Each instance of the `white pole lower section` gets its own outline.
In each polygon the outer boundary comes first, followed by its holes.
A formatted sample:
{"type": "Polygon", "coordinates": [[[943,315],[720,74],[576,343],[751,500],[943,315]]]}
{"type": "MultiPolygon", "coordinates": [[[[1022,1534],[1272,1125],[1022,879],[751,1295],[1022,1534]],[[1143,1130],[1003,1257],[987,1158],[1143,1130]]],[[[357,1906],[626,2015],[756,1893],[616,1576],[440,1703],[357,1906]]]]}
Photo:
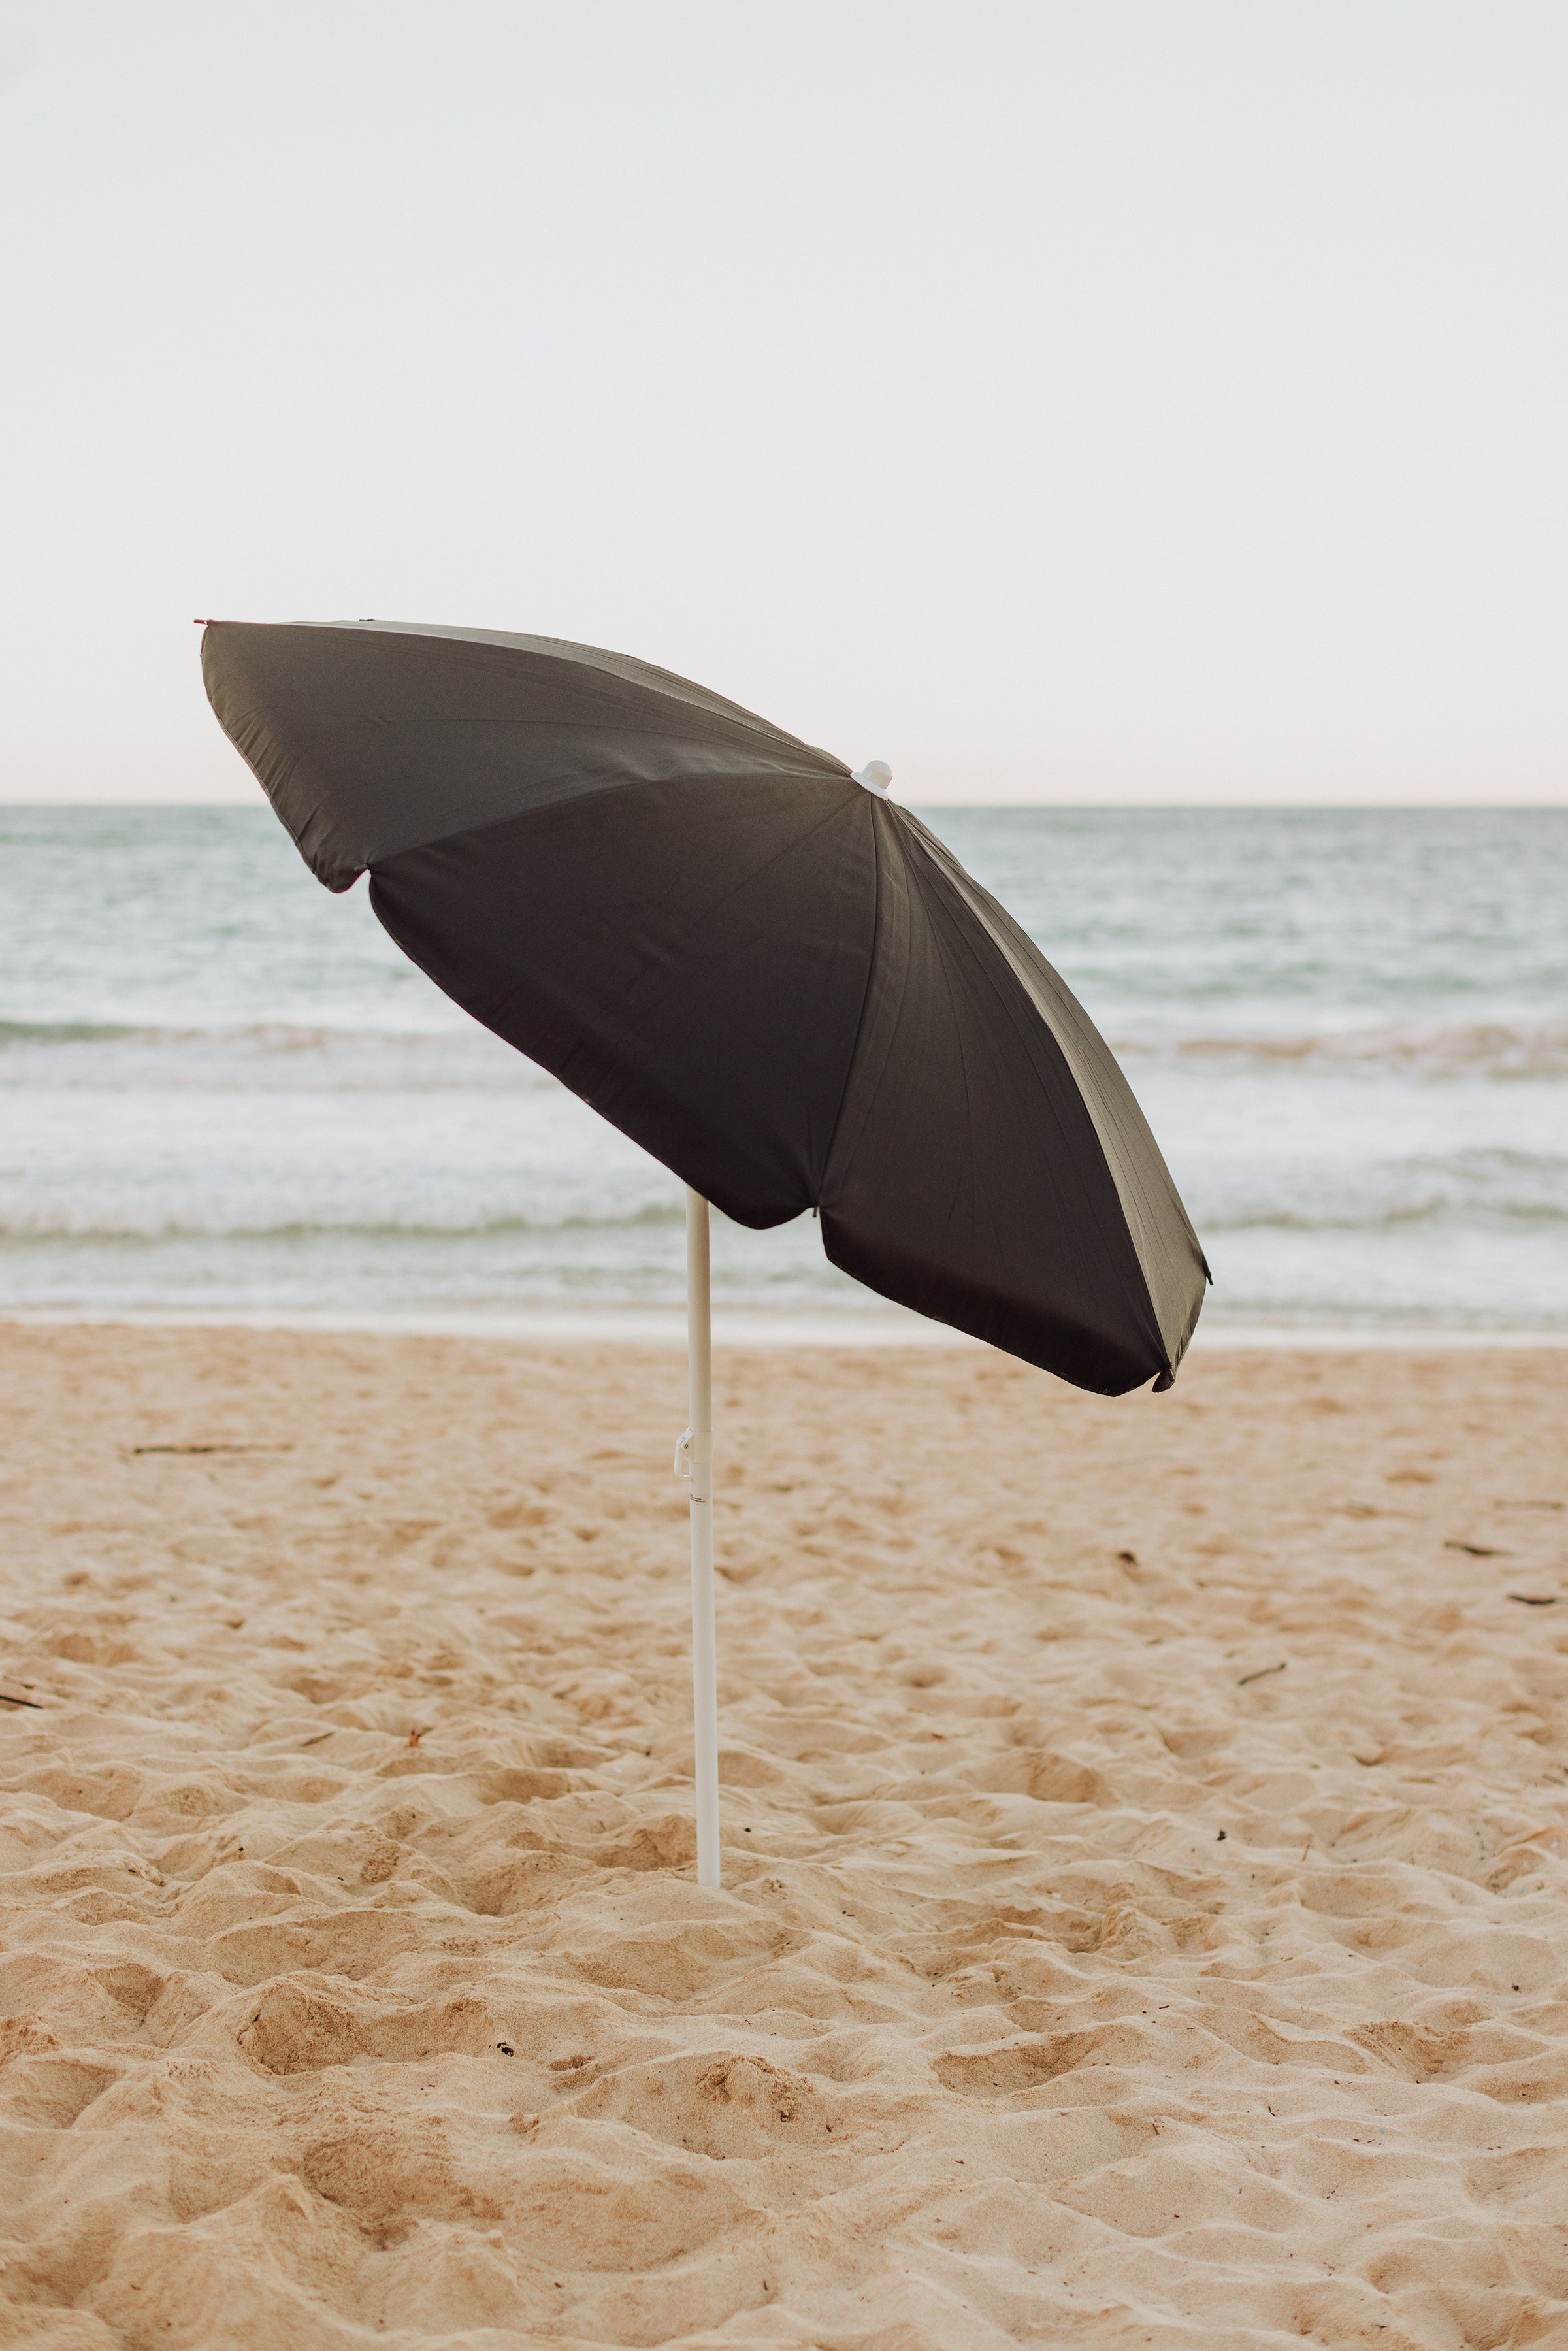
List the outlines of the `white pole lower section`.
{"type": "Polygon", "coordinates": [[[709,1213],[706,1200],[688,1186],[686,1196],[688,1308],[689,1481],[693,1615],[694,1717],[698,1885],[716,1889],[720,1884],[716,1697],[716,1653],[713,1518],[713,1459],[709,1213]]]}

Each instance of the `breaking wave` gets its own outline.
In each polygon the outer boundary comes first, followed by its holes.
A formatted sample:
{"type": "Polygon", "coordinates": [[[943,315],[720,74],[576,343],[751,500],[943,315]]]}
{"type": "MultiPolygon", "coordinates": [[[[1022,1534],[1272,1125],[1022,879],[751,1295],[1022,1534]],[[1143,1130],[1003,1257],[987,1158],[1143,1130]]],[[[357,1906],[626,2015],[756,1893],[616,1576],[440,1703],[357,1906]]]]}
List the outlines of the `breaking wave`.
{"type": "Polygon", "coordinates": [[[1471,1148],[1448,1155],[1354,1165],[1240,1170],[1231,1176],[1207,1170],[1199,1184],[1188,1186],[1188,1203],[1206,1234],[1264,1231],[1372,1234],[1408,1227],[1540,1228],[1568,1225],[1568,1158],[1503,1149],[1471,1148]]]}
{"type": "MultiPolygon", "coordinates": [[[[263,1090],[512,1089],[552,1082],[523,1056],[471,1021],[458,1019],[447,1027],[409,1029],[280,1021],[211,1026],[119,1023],[104,1020],[0,1021],[0,1086],[102,1087],[242,1085],[263,1090]]],[[[1568,1079],[1568,1018],[1531,1021],[1345,1026],[1302,1032],[1228,1031],[1166,1034],[1111,1025],[1111,1043],[1130,1067],[1154,1062],[1213,1073],[1394,1074],[1417,1079],[1554,1082],[1568,1079]]]]}
{"type": "Polygon", "coordinates": [[[0,1022],[0,1088],[109,1091],[236,1089],[265,1092],[515,1091],[554,1084],[543,1071],[471,1020],[446,1028],[413,1030],[273,1022],[197,1027],[73,1022],[0,1022]]]}
{"type": "Polygon", "coordinates": [[[1130,1061],[1154,1057],[1222,1071],[1284,1070],[1341,1073],[1393,1073],[1432,1080],[1485,1078],[1505,1081],[1556,1081],[1568,1077],[1568,1019],[1517,1024],[1489,1022],[1425,1026],[1373,1026],[1295,1034],[1207,1034],[1161,1040],[1135,1033],[1114,1040],[1116,1050],[1130,1061]]]}

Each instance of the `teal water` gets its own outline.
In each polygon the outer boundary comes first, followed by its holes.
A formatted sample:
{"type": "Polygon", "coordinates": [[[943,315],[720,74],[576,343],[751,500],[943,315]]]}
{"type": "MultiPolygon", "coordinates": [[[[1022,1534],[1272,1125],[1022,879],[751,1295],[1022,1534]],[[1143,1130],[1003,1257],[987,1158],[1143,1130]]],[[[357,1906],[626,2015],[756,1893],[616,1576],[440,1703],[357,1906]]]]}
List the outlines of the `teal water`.
{"type": "MultiPolygon", "coordinates": [[[[446,1002],[380,933],[361,888],[337,900],[317,887],[265,809],[0,809],[0,1309],[415,1311],[675,1301],[683,1288],[681,1195],[673,1178],[446,1002]]],[[[1201,1232],[1216,1274],[1210,1319],[1568,1328],[1568,810],[966,810],[921,811],[1031,931],[1118,1050],[1201,1232]]],[[[850,1311],[866,1297],[825,1265],[809,1217],[768,1236],[718,1229],[715,1288],[729,1302],[850,1311]]]]}

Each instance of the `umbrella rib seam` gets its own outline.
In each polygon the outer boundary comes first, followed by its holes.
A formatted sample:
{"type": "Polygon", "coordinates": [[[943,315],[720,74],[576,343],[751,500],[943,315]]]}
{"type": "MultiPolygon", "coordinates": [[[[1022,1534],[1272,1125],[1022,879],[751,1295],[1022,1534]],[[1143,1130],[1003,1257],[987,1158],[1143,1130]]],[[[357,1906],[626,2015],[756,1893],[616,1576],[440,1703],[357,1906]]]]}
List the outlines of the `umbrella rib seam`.
{"type": "Polygon", "coordinates": [[[877,956],[881,930],[883,879],[880,828],[875,809],[869,810],[872,831],[873,893],[872,935],[861,1002],[839,1102],[825,1150],[817,1188],[820,1196],[816,1204],[821,1208],[821,1188],[832,1161],[846,1105],[856,1071],[869,1003],[877,968],[877,956]]]}
{"type": "MultiPolygon", "coordinates": [[[[689,785],[718,785],[746,781],[748,771],[739,767],[709,774],[676,771],[652,778],[611,772],[586,781],[556,798],[405,842],[382,847],[362,861],[360,871],[373,871],[403,857],[438,849],[453,841],[499,831],[513,824],[543,820],[591,799],[601,799],[616,793],[641,793],[652,789],[677,789],[689,785]]],[[[768,782],[831,781],[835,778],[789,773],[768,776],[768,782]]]]}
{"type": "MultiPolygon", "coordinates": [[[[1028,964],[1008,934],[1018,930],[1025,947],[1039,956],[1038,947],[1005,907],[962,869],[947,872],[952,853],[936,839],[935,854],[925,827],[916,820],[916,836],[929,865],[948,894],[961,903],[980,899],[999,920],[999,930],[985,925],[986,933],[1003,967],[1011,972],[1017,990],[1063,1060],[1080,1096],[1090,1108],[1097,1144],[1108,1176],[1122,1206],[1122,1220],[1133,1249],[1168,1372],[1180,1363],[1197,1320],[1196,1312],[1183,1339],[1174,1350],[1166,1333],[1155,1298],[1154,1274],[1139,1242],[1139,1231],[1158,1223],[1152,1196],[1126,1145],[1133,1130],[1119,1105],[1108,1104],[1109,1123],[1122,1149],[1114,1157],[1094,1113],[1095,1096],[1079,1073],[1080,1038],[1064,1039],[1051,1010],[1039,999],[1020,964],[1028,964]],[[1140,1214],[1134,1216],[1129,1205],[1129,1193],[1140,1214]]],[[[1178,1198],[1176,1204],[1207,1280],[1213,1280],[1194,1231],[1178,1198]]],[[[1087,1026],[1087,1017],[1068,990],[1069,1007],[1087,1026]]],[[[1161,1156],[1159,1162],[1174,1198],[1176,1190],[1161,1156]]],[[[1152,1134],[1147,1139],[1159,1157],[1152,1134]]]]}
{"type": "MultiPolygon", "coordinates": [[[[694,700],[664,685],[630,679],[622,669],[595,660],[586,664],[599,676],[672,705],[677,713],[697,712],[733,723],[738,721],[746,733],[810,753],[828,762],[831,771],[846,778],[851,774],[847,764],[778,727],[765,718],[697,687],[694,700]]],[[[467,647],[473,650],[436,656],[464,666],[491,670],[495,664],[484,657],[496,653],[525,653],[528,657],[560,667],[571,666],[561,653],[538,651],[531,647],[493,643],[489,638],[444,634],[433,639],[402,624],[377,624],[377,635],[401,638],[405,657],[430,659],[423,649],[434,641],[446,647],[467,647]]],[[[345,632],[341,622],[293,624],[319,632],[345,632]]],[[[695,682],[675,678],[673,673],[659,673],[678,686],[693,686],[695,682]]],[[[592,654],[609,650],[586,646],[580,650],[592,654]]],[[[218,622],[217,626],[247,625],[218,622]]],[[[614,690],[601,688],[611,699],[614,690]]],[[[360,624],[349,623],[347,628],[357,631],[360,624]]]]}

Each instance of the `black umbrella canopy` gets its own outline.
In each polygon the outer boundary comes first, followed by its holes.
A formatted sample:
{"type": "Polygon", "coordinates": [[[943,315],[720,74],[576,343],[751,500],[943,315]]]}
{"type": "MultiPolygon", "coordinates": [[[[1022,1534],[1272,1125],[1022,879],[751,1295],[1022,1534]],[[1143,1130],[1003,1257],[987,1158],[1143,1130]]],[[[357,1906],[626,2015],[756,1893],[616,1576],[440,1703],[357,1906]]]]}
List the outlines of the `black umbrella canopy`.
{"type": "Polygon", "coordinates": [[[369,871],[373,911],[404,952],[475,1018],[537,1061],[737,1222],[764,1229],[816,1207],[829,1259],[875,1291],[1100,1394],[1169,1384],[1198,1317],[1207,1267],[1158,1149],[1111,1051],[1031,940],[915,816],[860,784],[842,763],[701,687],[629,657],[549,638],[371,622],[295,626],[210,622],[203,638],[204,673],[212,705],[319,881],[340,892],[369,871]]]}

